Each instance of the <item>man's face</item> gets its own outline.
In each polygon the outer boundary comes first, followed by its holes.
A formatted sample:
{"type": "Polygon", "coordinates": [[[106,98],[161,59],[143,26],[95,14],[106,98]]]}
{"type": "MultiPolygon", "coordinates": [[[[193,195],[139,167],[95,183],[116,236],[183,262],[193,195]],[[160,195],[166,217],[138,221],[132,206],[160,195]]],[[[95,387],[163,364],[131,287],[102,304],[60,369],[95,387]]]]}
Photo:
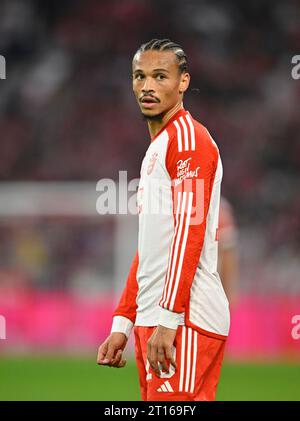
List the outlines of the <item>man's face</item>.
{"type": "Polygon", "coordinates": [[[162,116],[182,101],[184,91],[188,88],[189,80],[189,73],[180,73],[177,59],[174,53],[169,51],[162,52],[153,50],[135,54],[132,65],[133,67],[133,90],[143,115],[147,118],[153,118],[162,116]]]}

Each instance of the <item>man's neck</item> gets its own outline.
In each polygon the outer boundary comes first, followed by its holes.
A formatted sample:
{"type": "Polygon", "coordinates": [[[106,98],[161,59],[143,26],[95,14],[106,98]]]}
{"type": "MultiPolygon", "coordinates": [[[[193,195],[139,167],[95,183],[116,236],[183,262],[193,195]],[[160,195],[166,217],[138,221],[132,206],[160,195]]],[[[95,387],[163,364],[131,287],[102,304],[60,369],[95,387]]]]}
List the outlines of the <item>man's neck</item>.
{"type": "Polygon", "coordinates": [[[162,119],[158,120],[148,120],[148,127],[150,134],[152,140],[159,132],[178,111],[183,108],[183,106],[182,102],[178,104],[173,108],[163,115],[162,119]]]}

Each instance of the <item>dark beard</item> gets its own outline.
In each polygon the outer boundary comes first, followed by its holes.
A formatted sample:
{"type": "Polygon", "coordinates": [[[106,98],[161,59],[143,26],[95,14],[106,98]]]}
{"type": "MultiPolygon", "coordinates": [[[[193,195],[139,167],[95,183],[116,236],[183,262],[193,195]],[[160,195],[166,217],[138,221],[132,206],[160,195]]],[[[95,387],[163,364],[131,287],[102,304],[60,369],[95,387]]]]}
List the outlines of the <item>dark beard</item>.
{"type": "Polygon", "coordinates": [[[164,113],[161,113],[156,115],[150,116],[142,113],[143,119],[147,121],[162,121],[164,113]]]}

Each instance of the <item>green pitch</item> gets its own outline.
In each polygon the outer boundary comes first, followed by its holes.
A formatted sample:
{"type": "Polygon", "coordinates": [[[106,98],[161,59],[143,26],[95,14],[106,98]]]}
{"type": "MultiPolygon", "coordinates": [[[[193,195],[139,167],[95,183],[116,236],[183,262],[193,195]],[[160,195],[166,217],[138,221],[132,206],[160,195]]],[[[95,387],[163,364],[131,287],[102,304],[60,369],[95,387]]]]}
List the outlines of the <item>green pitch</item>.
{"type": "MultiPolygon", "coordinates": [[[[0,400],[133,400],[140,400],[136,368],[134,362],[130,360],[125,369],[115,369],[97,366],[94,360],[94,356],[77,358],[73,357],[9,357],[1,355],[0,360],[0,400]]],[[[235,363],[226,362],[223,367],[217,396],[217,400],[300,400],[300,364],[282,363],[275,364],[235,363]]]]}

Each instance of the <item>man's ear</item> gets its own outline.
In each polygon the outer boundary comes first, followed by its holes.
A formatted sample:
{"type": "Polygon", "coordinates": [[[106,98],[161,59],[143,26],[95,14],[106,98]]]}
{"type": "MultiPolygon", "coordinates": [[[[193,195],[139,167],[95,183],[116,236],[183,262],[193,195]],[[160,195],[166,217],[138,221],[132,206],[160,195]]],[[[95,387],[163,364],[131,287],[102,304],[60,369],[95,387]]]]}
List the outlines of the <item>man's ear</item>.
{"type": "Polygon", "coordinates": [[[186,72],[182,74],[181,77],[179,88],[179,93],[181,94],[185,92],[188,89],[190,81],[190,74],[186,72]]]}

